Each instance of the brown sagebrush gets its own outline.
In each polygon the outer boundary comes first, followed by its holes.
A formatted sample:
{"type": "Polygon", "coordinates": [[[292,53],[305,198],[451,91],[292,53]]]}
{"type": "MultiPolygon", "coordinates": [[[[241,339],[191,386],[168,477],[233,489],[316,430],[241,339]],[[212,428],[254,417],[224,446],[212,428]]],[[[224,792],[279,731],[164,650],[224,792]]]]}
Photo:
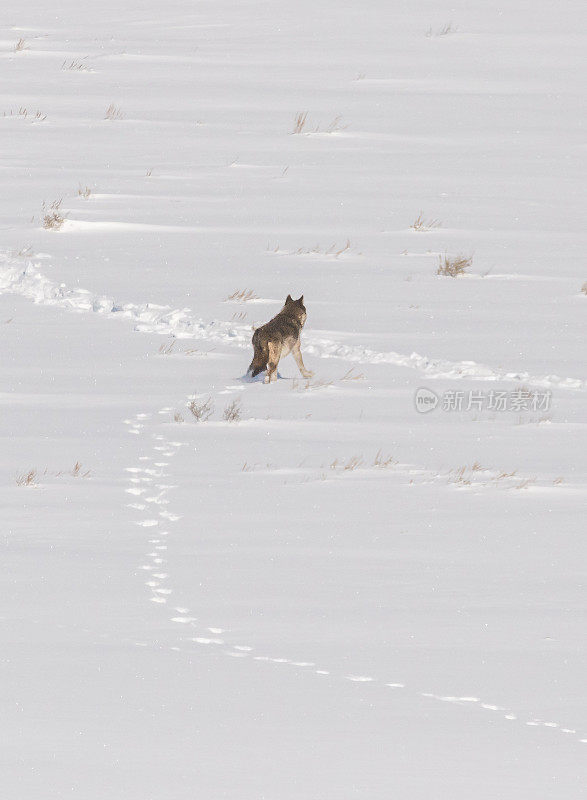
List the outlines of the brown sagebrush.
{"type": "Polygon", "coordinates": [[[207,421],[212,414],[214,409],[211,398],[209,396],[206,400],[199,402],[194,398],[188,403],[187,407],[196,421],[200,422],[207,421]]]}
{"type": "Polygon", "coordinates": [[[61,208],[62,199],[53,201],[48,207],[44,202],[42,208],[44,213],[43,216],[43,228],[50,230],[59,230],[65,221],[65,217],[61,212],[60,208],[61,208]]]}
{"type": "Polygon", "coordinates": [[[242,416],[241,408],[239,400],[234,400],[225,407],[223,414],[223,420],[229,422],[237,422],[241,420],[242,416]]]}
{"type": "Polygon", "coordinates": [[[457,277],[465,274],[467,269],[472,265],[472,256],[460,255],[452,256],[446,255],[439,257],[439,262],[437,270],[437,275],[453,277],[457,277]]]}

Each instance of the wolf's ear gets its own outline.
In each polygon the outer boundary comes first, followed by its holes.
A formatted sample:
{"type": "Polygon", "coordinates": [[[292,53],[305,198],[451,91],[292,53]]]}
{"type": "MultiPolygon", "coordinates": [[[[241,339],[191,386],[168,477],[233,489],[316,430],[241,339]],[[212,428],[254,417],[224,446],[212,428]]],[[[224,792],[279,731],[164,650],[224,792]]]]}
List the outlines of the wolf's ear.
{"type": "Polygon", "coordinates": [[[293,299],[289,293],[288,295],[285,302],[286,304],[294,302],[293,301],[293,299]]]}
{"type": "Polygon", "coordinates": [[[296,302],[301,305],[303,305],[303,294],[296,302]]]}

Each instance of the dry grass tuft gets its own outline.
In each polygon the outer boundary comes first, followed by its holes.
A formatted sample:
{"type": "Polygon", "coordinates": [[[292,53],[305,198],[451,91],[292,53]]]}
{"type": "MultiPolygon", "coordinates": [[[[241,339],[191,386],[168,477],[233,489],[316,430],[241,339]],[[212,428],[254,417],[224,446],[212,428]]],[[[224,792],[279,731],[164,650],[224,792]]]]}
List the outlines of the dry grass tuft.
{"type": "Polygon", "coordinates": [[[238,290],[233,293],[226,298],[224,302],[246,302],[254,300],[260,298],[253,290],[247,289],[243,290],[238,290]]]}
{"type": "Polygon", "coordinates": [[[16,476],[16,486],[33,486],[37,485],[37,469],[32,469],[27,472],[16,476]]]}
{"type": "Polygon", "coordinates": [[[33,256],[33,250],[32,246],[28,246],[17,250],[10,250],[10,258],[29,258],[33,256]]]}
{"type": "Polygon", "coordinates": [[[356,455],[349,458],[348,460],[336,458],[329,466],[331,470],[351,472],[362,468],[371,469],[369,468],[385,469],[390,468],[399,462],[390,455],[383,455],[383,451],[379,450],[375,455],[371,464],[366,463],[363,456],[356,455]]]}
{"type": "Polygon", "coordinates": [[[177,343],[177,340],[174,339],[170,342],[161,344],[158,351],[159,355],[168,355],[172,354],[177,343]]]}
{"type": "Polygon", "coordinates": [[[89,57],[87,56],[82,59],[74,59],[69,62],[65,59],[60,69],[67,71],[89,71],[89,66],[83,62],[89,57]]]}
{"type": "Polygon", "coordinates": [[[292,381],[291,390],[299,392],[320,389],[327,388],[333,385],[335,381],[317,380],[313,381],[310,379],[304,379],[302,380],[295,378],[292,381]]]}
{"type": "Polygon", "coordinates": [[[425,219],[422,211],[414,221],[410,227],[416,231],[428,231],[437,228],[441,226],[441,222],[436,219],[425,219]]]}
{"type": "Polygon", "coordinates": [[[91,470],[86,470],[84,471],[82,463],[78,461],[76,461],[72,469],[65,471],[60,470],[60,471],[53,473],[49,473],[46,468],[44,472],[45,475],[50,474],[54,475],[56,477],[61,477],[65,475],[69,475],[76,478],[80,477],[85,478],[89,478],[91,474],[91,470]]]}
{"type": "Polygon", "coordinates": [[[223,414],[223,420],[231,423],[240,421],[242,418],[242,414],[240,402],[239,400],[234,400],[225,407],[223,414]]]}
{"type": "Polygon", "coordinates": [[[343,466],[343,471],[353,471],[357,469],[363,465],[364,461],[362,456],[352,456],[343,466]]]}
{"type": "Polygon", "coordinates": [[[201,422],[207,421],[213,413],[214,409],[211,398],[209,397],[204,401],[198,402],[194,398],[188,403],[187,407],[196,421],[201,422]]]}
{"type": "Polygon", "coordinates": [[[42,208],[44,213],[43,216],[43,227],[48,230],[59,230],[65,221],[65,217],[60,210],[62,199],[53,201],[48,207],[44,202],[42,208]]]}
{"type": "Polygon", "coordinates": [[[308,112],[299,112],[294,119],[294,124],[292,134],[323,133],[332,134],[342,130],[346,129],[346,125],[341,124],[342,116],[338,115],[323,129],[321,130],[319,124],[312,130],[307,130],[308,120],[308,112]]]}
{"type": "MultiPolygon", "coordinates": [[[[350,252],[353,248],[351,241],[347,239],[343,246],[333,242],[327,249],[318,244],[311,248],[299,248],[296,250],[284,252],[287,255],[320,255],[332,258],[337,258],[350,252]]],[[[280,247],[278,243],[274,248],[269,243],[267,247],[267,252],[274,253],[280,253],[280,247]]],[[[360,252],[358,255],[362,255],[360,252]]]]}
{"type": "Polygon", "coordinates": [[[179,352],[175,350],[178,341],[174,339],[169,342],[161,344],[158,350],[159,355],[203,356],[207,356],[209,352],[211,352],[216,348],[212,348],[206,352],[201,351],[197,348],[188,348],[179,352]]]}
{"type": "Polygon", "coordinates": [[[436,37],[441,37],[446,36],[457,31],[457,27],[452,25],[454,24],[451,21],[440,28],[435,32],[433,31],[432,26],[429,27],[426,33],[427,38],[436,37]]]}
{"type": "Polygon", "coordinates": [[[10,109],[9,112],[3,111],[3,117],[20,117],[26,120],[30,120],[31,122],[44,121],[47,116],[38,110],[35,112],[30,111],[25,107],[19,107],[18,111],[14,111],[13,109],[10,109]]]}
{"type": "Polygon", "coordinates": [[[299,112],[296,116],[294,122],[294,126],[291,134],[300,134],[304,131],[307,121],[308,112],[299,112]]]}
{"type": "Polygon", "coordinates": [[[352,368],[339,379],[342,381],[349,381],[364,380],[365,378],[364,373],[355,373],[354,367],[352,368]]]}
{"type": "Polygon", "coordinates": [[[81,477],[85,478],[90,477],[92,471],[88,470],[84,471],[81,462],[76,461],[70,473],[74,477],[81,477]]]}
{"type": "Polygon", "coordinates": [[[461,485],[471,485],[471,479],[467,475],[467,468],[468,467],[464,466],[456,470],[451,471],[451,477],[449,478],[449,482],[461,485]]]}
{"type": "Polygon", "coordinates": [[[527,488],[536,482],[536,478],[535,477],[522,480],[520,484],[516,485],[514,488],[518,490],[526,489],[527,488]]]}
{"type": "Polygon", "coordinates": [[[586,295],[587,295],[587,282],[586,282],[582,285],[581,290],[581,292],[586,295]]]}
{"type": "Polygon", "coordinates": [[[384,469],[393,466],[397,461],[391,456],[383,456],[382,452],[383,451],[379,450],[376,455],[373,462],[372,466],[378,468],[384,469]]]}
{"type": "Polygon", "coordinates": [[[342,116],[339,115],[335,117],[331,123],[326,127],[326,132],[331,134],[345,129],[349,126],[341,124],[342,116]]]}
{"type": "Polygon", "coordinates": [[[20,52],[25,50],[30,49],[26,42],[26,40],[22,38],[20,38],[14,46],[14,52],[20,52]]]}
{"type": "Polygon", "coordinates": [[[177,423],[184,423],[184,421],[185,421],[183,416],[180,412],[176,412],[174,415],[174,421],[177,423]]]}
{"type": "Polygon", "coordinates": [[[89,199],[92,193],[91,189],[87,186],[83,186],[80,184],[78,188],[78,196],[83,198],[84,199],[89,199]]]}
{"type": "Polygon", "coordinates": [[[364,460],[362,456],[353,456],[346,461],[337,458],[329,465],[332,470],[342,469],[344,471],[353,471],[359,468],[364,464],[364,460]]]}
{"type": "Polygon", "coordinates": [[[104,119],[111,120],[119,120],[124,118],[122,110],[118,107],[113,104],[110,104],[105,113],[104,119]]]}
{"type": "Polygon", "coordinates": [[[505,472],[500,472],[494,479],[496,482],[502,480],[512,478],[517,474],[517,470],[513,471],[509,473],[505,472]]]}
{"type": "Polygon", "coordinates": [[[436,274],[444,276],[455,277],[465,274],[467,269],[471,266],[473,260],[472,256],[459,255],[452,257],[445,254],[444,257],[439,257],[439,263],[436,274]]]}
{"type": "MultiPolygon", "coordinates": [[[[470,467],[466,465],[454,470],[450,470],[448,474],[448,483],[462,487],[475,486],[493,487],[505,490],[521,490],[526,489],[536,483],[537,477],[525,477],[518,475],[516,470],[509,472],[504,471],[494,472],[482,466],[479,462],[474,462],[470,467]]],[[[563,481],[562,476],[553,480],[553,485],[560,485],[563,481]]]]}
{"type": "MultiPolygon", "coordinates": [[[[347,239],[344,245],[341,247],[333,243],[328,249],[324,251],[324,254],[328,256],[329,255],[337,258],[345,253],[349,252],[352,248],[350,239],[347,239]]],[[[320,252],[318,245],[312,252],[320,252]]]]}

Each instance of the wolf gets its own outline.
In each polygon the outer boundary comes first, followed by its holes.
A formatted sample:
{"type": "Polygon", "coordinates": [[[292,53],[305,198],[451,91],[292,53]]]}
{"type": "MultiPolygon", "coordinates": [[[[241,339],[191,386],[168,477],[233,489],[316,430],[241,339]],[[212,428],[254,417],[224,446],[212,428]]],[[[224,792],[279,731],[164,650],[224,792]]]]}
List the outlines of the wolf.
{"type": "Polygon", "coordinates": [[[277,380],[277,367],[280,360],[291,352],[303,377],[308,378],[312,377],[314,373],[306,369],[303,362],[300,345],[300,334],[306,320],[307,315],[302,296],[294,301],[289,293],[284,305],[280,312],[267,323],[254,331],[252,339],[254,350],[253,359],[247,371],[254,377],[266,369],[264,383],[269,383],[277,380]]]}

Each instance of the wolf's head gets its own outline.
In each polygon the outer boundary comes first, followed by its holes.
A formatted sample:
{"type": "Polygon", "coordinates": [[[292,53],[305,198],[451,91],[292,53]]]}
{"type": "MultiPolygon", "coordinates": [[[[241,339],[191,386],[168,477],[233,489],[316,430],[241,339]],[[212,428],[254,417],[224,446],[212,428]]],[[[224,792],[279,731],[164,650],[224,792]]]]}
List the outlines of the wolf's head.
{"type": "Polygon", "coordinates": [[[303,301],[303,294],[299,299],[295,300],[288,294],[285,302],[284,309],[295,316],[303,327],[307,317],[307,313],[303,301]]]}

